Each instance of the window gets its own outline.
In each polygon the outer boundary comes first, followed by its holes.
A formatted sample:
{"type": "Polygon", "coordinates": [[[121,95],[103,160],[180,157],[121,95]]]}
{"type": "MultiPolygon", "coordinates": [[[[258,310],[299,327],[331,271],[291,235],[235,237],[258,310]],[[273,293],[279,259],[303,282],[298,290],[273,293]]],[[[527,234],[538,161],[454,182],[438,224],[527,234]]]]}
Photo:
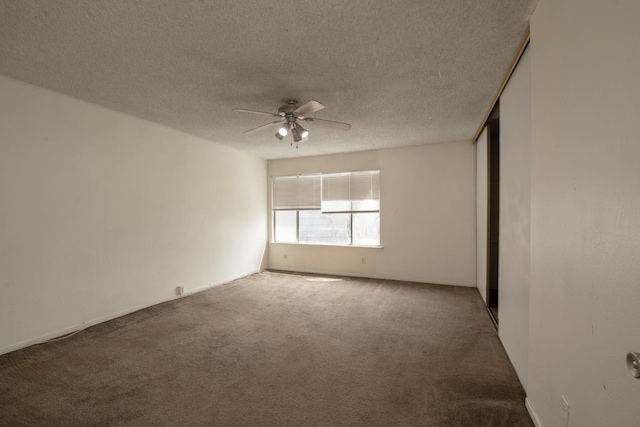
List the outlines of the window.
{"type": "Polygon", "coordinates": [[[273,229],[273,241],[280,243],[324,244],[341,245],[374,246],[380,245],[380,200],[379,171],[370,171],[324,174],[316,174],[274,177],[272,189],[273,229]]]}

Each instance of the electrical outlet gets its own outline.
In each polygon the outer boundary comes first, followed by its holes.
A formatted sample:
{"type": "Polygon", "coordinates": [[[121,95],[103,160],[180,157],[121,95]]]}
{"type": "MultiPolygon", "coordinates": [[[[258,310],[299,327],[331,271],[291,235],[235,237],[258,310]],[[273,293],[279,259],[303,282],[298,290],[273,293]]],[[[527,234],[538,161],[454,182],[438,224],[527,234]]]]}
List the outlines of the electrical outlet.
{"type": "Polygon", "coordinates": [[[366,257],[362,257],[361,259],[361,263],[364,264],[366,264],[366,257]]]}
{"type": "Polygon", "coordinates": [[[569,425],[570,411],[570,404],[565,395],[562,395],[562,404],[563,424],[566,427],[570,426],[569,425]]]}
{"type": "Polygon", "coordinates": [[[287,255],[285,253],[283,256],[284,259],[287,259],[287,255]]]}
{"type": "Polygon", "coordinates": [[[184,286],[180,285],[176,287],[176,295],[180,296],[184,295],[184,286]]]}

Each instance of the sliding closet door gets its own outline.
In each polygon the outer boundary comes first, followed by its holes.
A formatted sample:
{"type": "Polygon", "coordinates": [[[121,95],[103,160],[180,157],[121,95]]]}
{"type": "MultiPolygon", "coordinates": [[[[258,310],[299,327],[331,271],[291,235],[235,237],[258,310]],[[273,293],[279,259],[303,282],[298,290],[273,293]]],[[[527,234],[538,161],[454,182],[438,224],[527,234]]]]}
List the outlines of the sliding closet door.
{"type": "Polygon", "coordinates": [[[526,389],[528,365],[529,318],[530,248],[531,187],[531,117],[530,62],[529,48],[526,49],[500,98],[501,111],[500,118],[501,155],[500,168],[500,210],[499,265],[498,271],[499,279],[500,323],[499,335],[507,353],[523,385],[526,389]]]}

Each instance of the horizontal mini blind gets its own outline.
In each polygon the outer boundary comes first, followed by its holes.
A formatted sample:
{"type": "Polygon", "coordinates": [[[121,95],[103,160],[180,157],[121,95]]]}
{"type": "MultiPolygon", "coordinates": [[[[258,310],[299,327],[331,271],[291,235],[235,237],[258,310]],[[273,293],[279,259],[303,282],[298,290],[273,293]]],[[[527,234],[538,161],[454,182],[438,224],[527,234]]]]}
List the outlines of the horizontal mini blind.
{"type": "Polygon", "coordinates": [[[338,173],[334,174],[322,174],[322,195],[321,208],[323,212],[349,212],[351,209],[350,184],[350,173],[338,173]]]}
{"type": "Polygon", "coordinates": [[[273,180],[272,207],[274,210],[287,209],[297,209],[297,176],[281,176],[279,177],[274,177],[273,180]]]}
{"type": "Polygon", "coordinates": [[[328,174],[322,174],[322,196],[321,207],[323,212],[350,212],[379,211],[380,207],[380,196],[379,171],[366,171],[359,172],[328,174]]]}
{"type": "Polygon", "coordinates": [[[379,211],[380,207],[380,194],[379,171],[368,171],[364,172],[352,172],[350,178],[350,183],[352,206],[352,211],[379,211]]]}
{"type": "Polygon", "coordinates": [[[321,174],[315,174],[313,175],[291,176],[282,176],[273,178],[272,209],[276,210],[299,209],[320,209],[321,203],[321,174]]]}
{"type": "Polygon", "coordinates": [[[314,175],[304,175],[298,176],[298,209],[321,209],[321,174],[316,174],[314,175]]]}

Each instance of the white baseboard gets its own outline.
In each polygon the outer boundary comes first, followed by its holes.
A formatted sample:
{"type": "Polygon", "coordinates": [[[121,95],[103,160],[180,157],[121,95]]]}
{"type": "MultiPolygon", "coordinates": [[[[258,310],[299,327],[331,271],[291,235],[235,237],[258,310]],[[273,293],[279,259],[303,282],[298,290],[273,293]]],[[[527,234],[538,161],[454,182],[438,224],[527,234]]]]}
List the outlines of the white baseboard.
{"type": "Polygon", "coordinates": [[[149,307],[195,294],[251,275],[260,272],[255,271],[246,276],[241,276],[233,279],[217,282],[188,291],[183,296],[173,295],[162,298],[151,303],[132,307],[115,313],[90,320],[65,328],[7,346],[0,349],[0,355],[38,344],[99,324],[149,307]]]}
{"type": "Polygon", "coordinates": [[[525,397],[525,405],[528,412],[535,426],[536,427],[542,427],[542,424],[539,419],[529,399],[525,397]]]}

